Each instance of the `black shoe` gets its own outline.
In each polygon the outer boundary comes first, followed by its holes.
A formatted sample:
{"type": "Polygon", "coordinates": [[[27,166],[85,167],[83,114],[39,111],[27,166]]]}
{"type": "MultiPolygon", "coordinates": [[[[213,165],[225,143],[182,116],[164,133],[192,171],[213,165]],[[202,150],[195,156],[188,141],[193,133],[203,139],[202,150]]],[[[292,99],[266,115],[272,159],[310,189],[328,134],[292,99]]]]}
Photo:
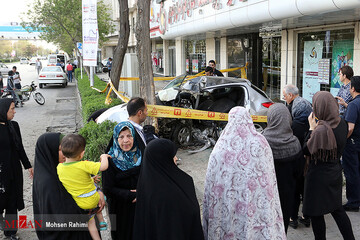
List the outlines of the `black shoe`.
{"type": "Polygon", "coordinates": [[[295,220],[290,219],[289,226],[293,228],[294,229],[296,229],[298,226],[298,220],[297,219],[295,220]]]}
{"type": "Polygon", "coordinates": [[[344,205],[343,206],[344,210],[348,212],[359,212],[359,207],[350,206],[346,204],[344,205]]]}
{"type": "Polygon", "coordinates": [[[18,240],[21,238],[19,237],[15,234],[14,234],[10,236],[6,236],[7,239],[14,240],[18,240]]]}
{"type": "Polygon", "coordinates": [[[300,217],[298,221],[302,224],[306,226],[304,227],[310,227],[310,218],[308,218],[300,217]]]}

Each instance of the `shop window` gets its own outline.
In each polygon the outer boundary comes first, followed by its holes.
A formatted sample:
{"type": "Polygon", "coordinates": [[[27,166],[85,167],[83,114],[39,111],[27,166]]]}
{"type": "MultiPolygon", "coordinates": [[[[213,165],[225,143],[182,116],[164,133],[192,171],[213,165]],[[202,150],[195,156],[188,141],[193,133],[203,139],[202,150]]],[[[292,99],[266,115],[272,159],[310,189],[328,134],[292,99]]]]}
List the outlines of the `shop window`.
{"type": "Polygon", "coordinates": [[[185,59],[186,73],[192,75],[194,75],[200,72],[205,70],[206,66],[206,45],[205,40],[188,40],[186,41],[185,42],[185,59]]]}
{"type": "Polygon", "coordinates": [[[316,92],[321,90],[330,91],[335,96],[342,84],[339,79],[338,71],[342,66],[347,65],[353,67],[354,37],[354,29],[343,29],[341,30],[333,30],[314,32],[300,33],[298,36],[298,52],[297,85],[302,96],[311,102],[312,102],[312,97],[316,92]]]}
{"type": "MultiPolygon", "coordinates": [[[[228,65],[228,68],[234,68],[241,67],[245,66],[248,61],[249,63],[248,68],[246,72],[248,80],[252,81],[252,51],[251,51],[253,43],[249,37],[245,36],[233,36],[235,37],[231,37],[227,38],[228,65]]],[[[241,77],[241,70],[233,72],[229,72],[228,75],[230,77],[241,77]]]]}
{"type": "Polygon", "coordinates": [[[153,72],[158,74],[162,74],[164,73],[164,69],[163,52],[163,44],[161,43],[157,43],[156,46],[156,51],[154,52],[152,52],[152,58],[153,72]]]}

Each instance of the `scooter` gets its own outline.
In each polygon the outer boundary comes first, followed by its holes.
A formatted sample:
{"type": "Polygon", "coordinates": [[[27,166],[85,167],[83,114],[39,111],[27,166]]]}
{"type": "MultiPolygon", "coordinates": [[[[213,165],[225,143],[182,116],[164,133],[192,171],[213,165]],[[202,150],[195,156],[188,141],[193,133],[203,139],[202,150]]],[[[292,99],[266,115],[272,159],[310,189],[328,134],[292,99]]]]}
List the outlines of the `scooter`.
{"type": "MultiPolygon", "coordinates": [[[[20,89],[15,90],[15,93],[20,99],[22,96],[22,100],[20,100],[20,105],[22,105],[22,103],[28,101],[32,95],[34,99],[39,105],[44,105],[45,103],[45,99],[43,95],[35,89],[38,87],[34,84],[34,81],[31,81],[33,82],[29,85],[26,85],[24,86],[20,89]]],[[[11,91],[7,89],[2,89],[3,93],[1,96],[1,98],[11,98],[12,96],[11,91]]]]}

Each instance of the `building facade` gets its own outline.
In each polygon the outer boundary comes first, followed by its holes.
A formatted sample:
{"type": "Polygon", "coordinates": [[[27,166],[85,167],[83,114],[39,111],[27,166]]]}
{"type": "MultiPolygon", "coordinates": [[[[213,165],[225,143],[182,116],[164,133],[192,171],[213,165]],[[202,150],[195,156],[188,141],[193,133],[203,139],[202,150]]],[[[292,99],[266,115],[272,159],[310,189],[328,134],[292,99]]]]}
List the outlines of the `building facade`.
{"type": "MultiPolygon", "coordinates": [[[[182,0],[151,0],[150,25],[150,36],[152,40],[152,53],[153,69],[155,74],[167,76],[176,76],[184,73],[195,74],[205,69],[211,59],[216,60],[218,70],[245,66],[248,62],[247,78],[254,84],[265,91],[274,101],[282,98],[281,89],[287,84],[294,84],[299,87],[301,95],[309,100],[316,91],[327,90],[336,94],[341,84],[339,80],[338,71],[341,66],[348,65],[354,68],[355,75],[360,73],[360,51],[360,0],[182,0]]],[[[135,27],[136,13],[136,0],[129,0],[130,16],[130,25],[135,27]]],[[[136,42],[133,30],[130,31],[129,52],[133,52],[136,42]]],[[[229,72],[227,76],[239,76],[238,72],[229,72]]],[[[115,5],[118,0],[113,0],[115,5]]]]}

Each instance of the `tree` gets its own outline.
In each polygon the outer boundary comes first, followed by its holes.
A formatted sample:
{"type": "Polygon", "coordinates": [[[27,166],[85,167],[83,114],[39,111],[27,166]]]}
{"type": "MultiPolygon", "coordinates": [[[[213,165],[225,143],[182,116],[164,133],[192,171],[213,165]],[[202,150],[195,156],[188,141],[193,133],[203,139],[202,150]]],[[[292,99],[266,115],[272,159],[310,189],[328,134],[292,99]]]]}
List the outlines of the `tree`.
{"type": "Polygon", "coordinates": [[[150,25],[149,27],[150,11],[150,5],[151,1],[137,1],[137,20],[136,29],[135,33],[137,42],[136,45],[136,50],[139,66],[140,90],[140,95],[145,97],[150,104],[155,104],[155,90],[153,78],[153,74],[151,56],[150,25]]]}
{"type": "Polygon", "coordinates": [[[118,89],[121,72],[124,58],[127,48],[130,32],[129,19],[129,15],[128,0],[118,0],[119,2],[120,20],[120,27],[118,43],[113,56],[113,62],[111,71],[111,75],[110,77],[115,89],[118,89]]]}
{"type": "MultiPolygon", "coordinates": [[[[58,45],[63,50],[70,54],[71,54],[72,49],[76,48],[76,42],[82,42],[82,1],[78,0],[36,0],[31,4],[29,4],[27,14],[26,12],[27,18],[31,21],[27,22],[22,21],[22,26],[30,32],[34,30],[41,31],[40,38],[58,45]]],[[[109,13],[110,9],[102,0],[98,0],[97,7],[99,41],[100,46],[106,40],[106,36],[114,30],[114,27],[109,13]]]]}

